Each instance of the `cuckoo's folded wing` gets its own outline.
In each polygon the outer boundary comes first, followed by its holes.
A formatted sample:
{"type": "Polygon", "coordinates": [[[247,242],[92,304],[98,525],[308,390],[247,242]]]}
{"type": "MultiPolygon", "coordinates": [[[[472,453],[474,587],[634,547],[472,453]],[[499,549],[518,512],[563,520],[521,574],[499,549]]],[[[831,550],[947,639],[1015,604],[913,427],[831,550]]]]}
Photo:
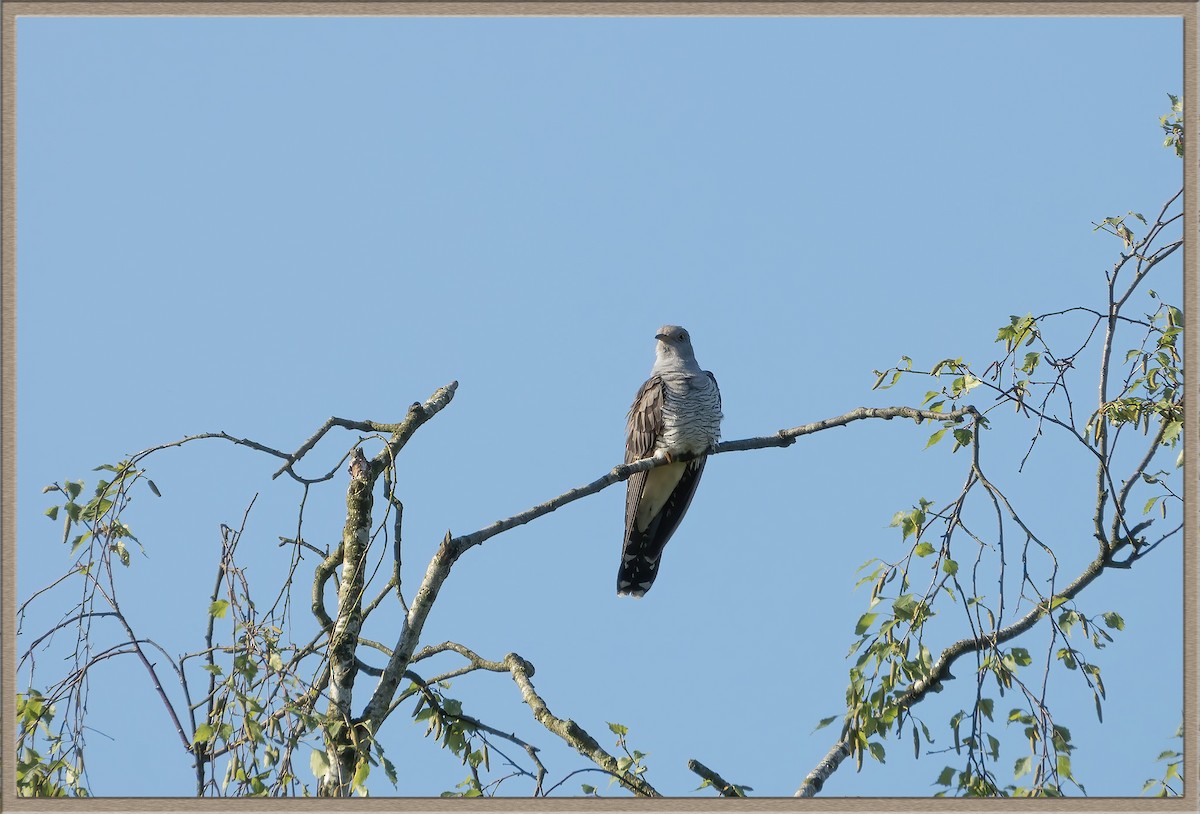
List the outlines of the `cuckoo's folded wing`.
{"type": "MultiPolygon", "coordinates": [[[[639,388],[628,415],[626,441],[625,464],[653,455],[656,444],[663,430],[664,385],[660,377],[652,376],[639,388]]],[[[627,482],[626,535],[627,539],[637,513],[645,483],[647,472],[639,472],[630,477],[627,482]]]]}

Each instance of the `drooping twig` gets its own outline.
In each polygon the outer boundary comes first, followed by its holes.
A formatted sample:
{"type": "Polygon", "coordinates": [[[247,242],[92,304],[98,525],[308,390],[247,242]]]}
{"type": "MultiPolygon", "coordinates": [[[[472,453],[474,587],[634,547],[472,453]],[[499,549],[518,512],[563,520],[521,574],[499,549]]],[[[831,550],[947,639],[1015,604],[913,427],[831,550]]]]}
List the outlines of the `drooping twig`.
{"type": "MultiPolygon", "coordinates": [[[[1107,564],[1107,557],[1103,553],[1088,565],[1080,575],[1064,589],[1049,599],[1040,603],[1018,620],[996,632],[958,640],[944,649],[927,676],[914,682],[906,691],[898,696],[893,703],[897,709],[907,709],[923,699],[929,692],[951,676],[950,667],[963,655],[1003,644],[1029,630],[1041,619],[1048,614],[1057,599],[1072,599],[1103,572],[1107,564]]],[[[794,796],[811,797],[820,791],[824,783],[850,754],[849,735],[843,734],[822,760],[805,778],[794,796]]]]}
{"type": "Polygon", "coordinates": [[[430,707],[443,717],[450,718],[467,723],[476,730],[510,742],[523,748],[535,765],[535,773],[531,773],[524,769],[512,764],[520,773],[535,780],[537,789],[540,790],[547,772],[538,755],[538,748],[512,733],[507,733],[495,728],[472,716],[463,713],[455,714],[448,711],[443,707],[435,693],[428,687],[437,680],[427,681],[412,670],[406,670],[404,676],[414,682],[430,707]]]}

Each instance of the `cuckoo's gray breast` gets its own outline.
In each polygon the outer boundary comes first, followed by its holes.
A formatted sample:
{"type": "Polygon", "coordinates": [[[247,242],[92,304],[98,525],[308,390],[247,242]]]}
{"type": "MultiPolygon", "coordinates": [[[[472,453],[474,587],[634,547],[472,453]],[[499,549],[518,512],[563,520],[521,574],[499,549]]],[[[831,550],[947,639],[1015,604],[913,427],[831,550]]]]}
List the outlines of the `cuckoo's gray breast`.
{"type": "Polygon", "coordinates": [[[708,374],[702,372],[698,374],[682,373],[661,373],[664,386],[663,429],[657,445],[658,449],[675,454],[687,453],[698,454],[702,453],[719,440],[722,415],[719,391],[715,382],[708,374]]]}

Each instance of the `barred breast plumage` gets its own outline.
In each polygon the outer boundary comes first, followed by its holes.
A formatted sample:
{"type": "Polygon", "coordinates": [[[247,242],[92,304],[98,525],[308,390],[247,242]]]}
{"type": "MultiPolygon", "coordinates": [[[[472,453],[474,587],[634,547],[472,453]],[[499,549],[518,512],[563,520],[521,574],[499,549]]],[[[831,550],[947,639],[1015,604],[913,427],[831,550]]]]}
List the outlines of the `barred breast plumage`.
{"type": "Polygon", "coordinates": [[[703,372],[699,374],[683,373],[660,373],[664,386],[663,429],[656,448],[672,454],[699,454],[716,444],[720,436],[720,424],[722,417],[719,391],[712,376],[703,372]]]}

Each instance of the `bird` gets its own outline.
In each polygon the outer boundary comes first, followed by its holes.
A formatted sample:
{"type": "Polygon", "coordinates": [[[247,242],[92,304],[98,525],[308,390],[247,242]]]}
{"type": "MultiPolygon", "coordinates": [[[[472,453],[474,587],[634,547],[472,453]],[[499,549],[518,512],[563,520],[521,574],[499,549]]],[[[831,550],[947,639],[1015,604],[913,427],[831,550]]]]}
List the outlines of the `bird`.
{"type": "Polygon", "coordinates": [[[649,377],[637,392],[627,418],[625,464],[655,455],[668,463],[634,474],[628,478],[624,540],[617,580],[617,594],[641,598],[655,581],[664,547],[677,529],[692,500],[705,466],[707,453],[718,443],[723,415],[720,392],[713,373],[701,369],[696,360],[690,333],[678,325],[663,325],[656,333],[656,359],[649,377]],[[685,455],[699,455],[684,462],[674,460],[685,455]]]}

